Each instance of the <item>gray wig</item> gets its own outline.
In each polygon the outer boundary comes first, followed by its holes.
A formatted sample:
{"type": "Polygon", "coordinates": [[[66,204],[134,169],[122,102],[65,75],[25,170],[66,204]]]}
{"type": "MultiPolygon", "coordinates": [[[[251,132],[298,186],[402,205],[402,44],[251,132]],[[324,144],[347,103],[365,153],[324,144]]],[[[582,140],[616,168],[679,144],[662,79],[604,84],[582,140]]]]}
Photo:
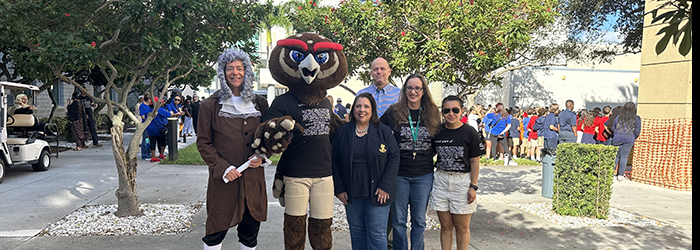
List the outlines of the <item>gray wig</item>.
{"type": "Polygon", "coordinates": [[[244,75],[243,89],[241,92],[241,97],[247,101],[252,101],[254,98],[253,86],[254,76],[252,65],[250,58],[245,52],[237,49],[229,49],[219,56],[218,61],[217,76],[221,84],[221,89],[218,96],[219,100],[225,100],[231,98],[233,95],[225,76],[225,68],[228,63],[238,60],[242,62],[245,70],[244,75]]]}

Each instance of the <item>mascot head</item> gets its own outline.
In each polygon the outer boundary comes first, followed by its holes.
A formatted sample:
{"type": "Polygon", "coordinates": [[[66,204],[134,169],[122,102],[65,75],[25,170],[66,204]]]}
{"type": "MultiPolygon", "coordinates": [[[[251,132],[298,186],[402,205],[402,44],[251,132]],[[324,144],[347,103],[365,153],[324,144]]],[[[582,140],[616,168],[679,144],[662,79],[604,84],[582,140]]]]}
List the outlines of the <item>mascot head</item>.
{"type": "Polygon", "coordinates": [[[276,46],[272,51],[270,55],[269,66],[272,77],[278,82],[288,87],[291,93],[295,96],[302,102],[308,105],[316,105],[326,97],[326,90],[335,87],[343,81],[348,73],[348,66],[340,44],[336,43],[325,37],[314,33],[300,33],[278,41],[276,46]]]}

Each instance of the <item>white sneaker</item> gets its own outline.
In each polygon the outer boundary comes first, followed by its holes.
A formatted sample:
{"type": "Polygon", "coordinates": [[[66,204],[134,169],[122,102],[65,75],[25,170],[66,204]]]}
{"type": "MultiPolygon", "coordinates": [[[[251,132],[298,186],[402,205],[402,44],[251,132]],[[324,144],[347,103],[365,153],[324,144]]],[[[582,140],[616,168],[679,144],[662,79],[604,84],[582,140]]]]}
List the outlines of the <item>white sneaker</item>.
{"type": "Polygon", "coordinates": [[[221,243],[217,245],[213,246],[209,246],[204,243],[203,249],[206,250],[220,250],[222,246],[222,244],[221,243]]]}
{"type": "Polygon", "coordinates": [[[241,250],[255,250],[256,248],[254,247],[250,248],[252,247],[248,247],[244,245],[241,243],[240,242],[240,246],[241,250]]]}
{"type": "Polygon", "coordinates": [[[617,178],[618,181],[621,182],[625,180],[625,177],[621,175],[618,175],[617,178]]]}
{"type": "Polygon", "coordinates": [[[510,161],[509,164],[509,166],[518,166],[518,163],[514,161],[510,161]]]}

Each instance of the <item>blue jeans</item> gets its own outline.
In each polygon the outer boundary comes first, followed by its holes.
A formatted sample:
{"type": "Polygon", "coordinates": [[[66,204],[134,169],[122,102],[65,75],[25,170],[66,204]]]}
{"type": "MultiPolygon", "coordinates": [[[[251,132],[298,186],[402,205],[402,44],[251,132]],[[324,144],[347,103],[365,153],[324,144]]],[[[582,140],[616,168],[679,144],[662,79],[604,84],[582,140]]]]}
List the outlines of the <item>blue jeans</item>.
{"type": "Polygon", "coordinates": [[[371,201],[371,197],[365,198],[354,198],[353,201],[345,206],[347,218],[350,230],[352,247],[353,250],[374,249],[383,250],[387,250],[387,239],[386,230],[390,207],[389,205],[385,206],[374,206],[371,201]]]}
{"type": "Polygon", "coordinates": [[[615,159],[615,163],[618,167],[618,172],[614,175],[624,176],[627,165],[629,154],[632,149],[634,145],[634,142],[630,143],[626,143],[619,145],[615,145],[618,146],[618,150],[615,159]]]}
{"type": "Polygon", "coordinates": [[[406,177],[398,176],[396,187],[396,198],[394,202],[391,206],[391,220],[393,228],[393,249],[400,250],[408,250],[407,227],[407,223],[408,209],[410,204],[411,224],[411,231],[410,235],[411,241],[411,249],[424,249],[424,233],[426,225],[426,215],[430,194],[433,184],[433,172],[417,177],[406,177]]]}
{"type": "Polygon", "coordinates": [[[153,156],[151,156],[150,146],[147,142],[146,144],[146,138],[150,138],[145,130],[142,136],[142,140],[140,150],[141,148],[141,158],[145,160],[149,159],[153,156]]]}

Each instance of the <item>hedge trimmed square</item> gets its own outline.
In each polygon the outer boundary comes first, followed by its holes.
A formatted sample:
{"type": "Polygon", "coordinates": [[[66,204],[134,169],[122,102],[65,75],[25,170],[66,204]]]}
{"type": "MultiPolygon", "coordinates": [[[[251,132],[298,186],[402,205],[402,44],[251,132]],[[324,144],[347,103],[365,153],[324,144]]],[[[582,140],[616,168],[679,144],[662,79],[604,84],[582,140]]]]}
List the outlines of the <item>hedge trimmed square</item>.
{"type": "Polygon", "coordinates": [[[554,169],[553,201],[553,211],[560,215],[588,217],[602,219],[607,219],[612,189],[614,166],[614,161],[618,147],[601,145],[570,143],[558,144],[556,152],[556,161],[554,169]]]}

